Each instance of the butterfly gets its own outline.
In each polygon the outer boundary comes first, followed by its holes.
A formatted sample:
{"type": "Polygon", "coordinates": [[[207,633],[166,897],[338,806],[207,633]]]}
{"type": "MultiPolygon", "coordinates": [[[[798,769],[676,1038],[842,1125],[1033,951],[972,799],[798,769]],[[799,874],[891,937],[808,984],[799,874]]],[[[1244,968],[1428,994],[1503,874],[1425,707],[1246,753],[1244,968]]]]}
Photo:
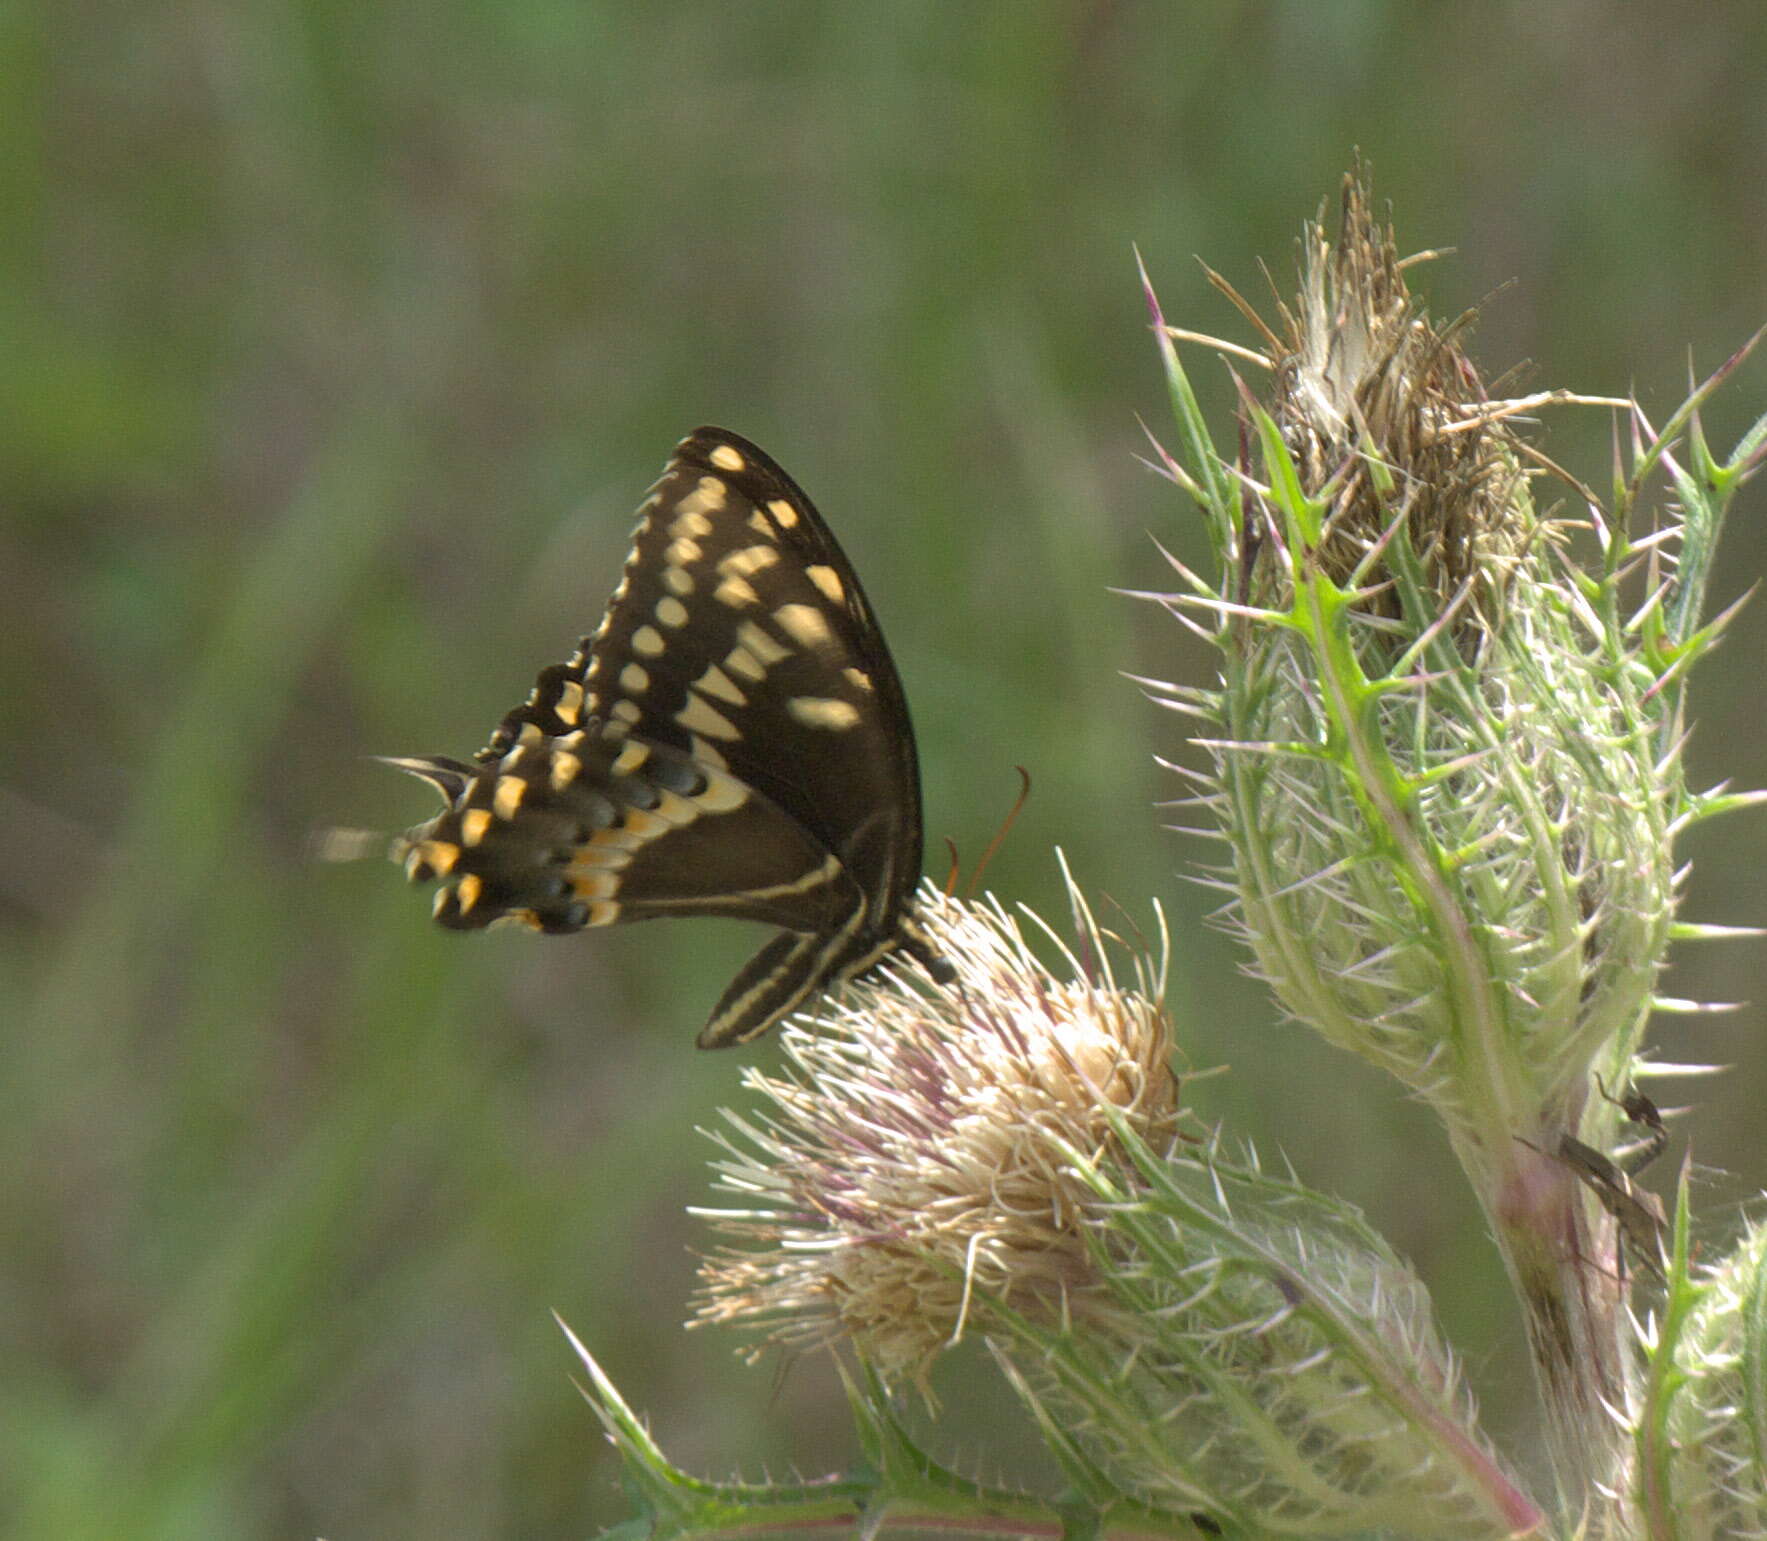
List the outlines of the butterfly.
{"type": "Polygon", "coordinates": [[[434,916],[455,930],[511,923],[550,934],[666,916],[730,916],[781,928],[728,987],[697,1040],[706,1049],[741,1043],[900,950],[942,985],[956,976],[913,913],[923,837],[917,752],[900,679],[854,570],[809,498],[768,455],[731,431],[703,426],[682,440],[642,506],[625,570],[598,628],[566,662],[548,668],[470,763],[443,757],[388,757],[438,790],[446,808],[394,843],[412,881],[439,881],[434,916]]]}

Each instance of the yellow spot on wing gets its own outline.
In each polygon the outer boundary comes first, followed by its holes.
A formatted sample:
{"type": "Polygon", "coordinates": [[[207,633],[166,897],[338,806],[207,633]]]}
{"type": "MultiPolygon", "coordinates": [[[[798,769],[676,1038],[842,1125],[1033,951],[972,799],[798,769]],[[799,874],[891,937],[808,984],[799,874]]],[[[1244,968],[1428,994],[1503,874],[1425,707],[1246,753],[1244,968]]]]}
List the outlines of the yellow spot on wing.
{"type": "Polygon", "coordinates": [[[649,759],[649,748],[640,742],[628,742],[622,748],[612,763],[611,769],[615,775],[631,776],[649,759]]]}
{"type": "Polygon", "coordinates": [[[682,565],[665,566],[662,579],[663,584],[675,595],[685,597],[694,591],[694,578],[682,565]]]}
{"type": "Polygon", "coordinates": [[[831,603],[840,604],[845,602],[844,587],[838,574],[831,566],[817,564],[806,567],[807,576],[831,603]]]}
{"type": "Polygon", "coordinates": [[[714,591],[714,597],[731,609],[759,604],[759,596],[751,585],[744,579],[737,577],[728,577],[722,581],[714,591]]]}
{"type": "Polygon", "coordinates": [[[481,842],[493,821],[491,811],[484,809],[471,809],[463,815],[461,820],[462,842],[465,847],[475,847],[481,842]]]}
{"type": "Polygon", "coordinates": [[[563,751],[554,753],[551,769],[550,781],[553,792],[561,792],[572,783],[581,772],[582,762],[578,756],[563,751]]]}
{"type": "Polygon", "coordinates": [[[674,828],[672,822],[663,816],[663,805],[660,801],[655,808],[628,808],[621,821],[626,827],[626,832],[637,838],[640,843],[647,843],[674,828]]]}
{"type": "Polygon", "coordinates": [[[629,807],[623,815],[624,832],[633,838],[637,844],[647,843],[668,831],[673,826],[656,812],[629,807]]]}
{"type": "Polygon", "coordinates": [[[856,667],[848,667],[843,670],[843,674],[847,681],[856,688],[868,692],[874,690],[874,685],[870,675],[863,670],[856,667]]]}
{"type": "Polygon", "coordinates": [[[690,736],[690,751],[695,761],[704,769],[715,772],[725,772],[728,768],[728,762],[723,753],[706,738],[697,734],[690,736]]]}
{"type": "Polygon", "coordinates": [[[701,522],[699,530],[684,530],[684,534],[704,535],[711,527],[704,514],[715,514],[724,504],[724,484],[714,475],[703,475],[694,490],[681,500],[677,506],[678,512],[701,522]]]}
{"type": "Polygon", "coordinates": [[[672,628],[678,628],[686,623],[689,612],[680,599],[672,596],[665,596],[657,602],[655,613],[659,622],[672,628]]]}
{"type": "Polygon", "coordinates": [[[736,635],[738,643],[752,653],[763,666],[768,667],[789,655],[790,649],[777,641],[761,627],[753,622],[744,622],[738,627],[736,635]]]}
{"type": "Polygon", "coordinates": [[[601,831],[588,842],[577,847],[571,856],[569,867],[573,874],[589,871],[620,871],[630,865],[637,842],[626,845],[612,845],[605,843],[607,839],[621,838],[618,832],[601,831]]]}
{"type": "MultiPolygon", "coordinates": [[[[580,861],[589,866],[622,867],[629,863],[633,852],[645,843],[644,839],[631,833],[627,828],[600,828],[577,845],[572,859],[573,863],[580,861]]],[[[630,810],[622,810],[622,821],[630,810]]]]}
{"type": "Polygon", "coordinates": [[[649,625],[643,625],[636,629],[632,636],[631,643],[634,652],[644,656],[653,657],[661,655],[666,650],[666,643],[661,633],[649,625]]]}
{"type": "Polygon", "coordinates": [[[743,455],[733,447],[727,444],[720,444],[712,449],[708,457],[712,464],[722,470],[729,472],[739,472],[745,469],[746,461],[743,455]]]}
{"type": "Polygon", "coordinates": [[[746,648],[738,646],[729,653],[724,662],[725,669],[753,681],[759,681],[764,678],[766,671],[765,666],[746,648]]]}
{"type": "Polygon", "coordinates": [[[693,688],[711,696],[738,706],[745,705],[747,701],[746,695],[718,665],[710,665],[694,683],[693,688]]]}
{"type": "Polygon", "coordinates": [[[787,706],[792,716],[807,726],[833,731],[844,731],[856,725],[860,719],[860,712],[852,704],[838,699],[800,696],[789,699],[787,706]]]}
{"type": "Polygon", "coordinates": [[[520,807],[527,790],[527,783],[517,776],[507,775],[499,778],[494,792],[493,807],[497,817],[506,820],[512,819],[520,807]]]}
{"type": "Polygon", "coordinates": [[[567,724],[574,724],[579,720],[584,699],[584,692],[581,684],[573,680],[566,680],[560,688],[558,699],[554,707],[555,716],[567,724]]]}
{"type": "MultiPolygon", "coordinates": [[[[707,775],[707,787],[694,800],[703,811],[714,814],[730,812],[744,805],[749,795],[747,787],[736,778],[728,775],[714,773],[707,775]]],[[[698,748],[702,741],[696,741],[696,758],[701,758],[702,766],[706,763],[698,748]]]]}
{"type": "Polygon", "coordinates": [[[620,686],[631,694],[641,694],[648,688],[650,681],[649,673],[643,666],[633,662],[626,665],[622,670],[620,677],[620,686]]]}
{"type": "Polygon", "coordinates": [[[477,874],[467,873],[460,878],[455,888],[459,912],[464,915],[470,912],[478,902],[482,892],[482,880],[477,874]]]}
{"type": "Polygon", "coordinates": [[[703,810],[698,799],[691,799],[665,789],[661,792],[659,804],[653,812],[656,817],[672,828],[679,828],[695,821],[703,810]]]}
{"type": "Polygon", "coordinates": [[[739,731],[732,722],[717,711],[702,697],[695,695],[690,698],[688,705],[676,715],[676,722],[691,733],[714,739],[735,740],[740,737],[739,731]]]}
{"type": "Polygon", "coordinates": [[[832,631],[824,614],[813,606],[802,604],[790,604],[779,607],[773,614],[774,621],[790,636],[802,646],[811,649],[824,648],[832,644],[832,631]]]}
{"type": "Polygon", "coordinates": [[[789,501],[782,499],[769,500],[767,510],[781,528],[789,530],[795,528],[799,521],[798,511],[789,501]]]}
{"type": "Polygon", "coordinates": [[[746,577],[770,567],[780,559],[777,547],[769,546],[751,546],[732,551],[720,560],[717,565],[720,574],[727,577],[746,577]]]}

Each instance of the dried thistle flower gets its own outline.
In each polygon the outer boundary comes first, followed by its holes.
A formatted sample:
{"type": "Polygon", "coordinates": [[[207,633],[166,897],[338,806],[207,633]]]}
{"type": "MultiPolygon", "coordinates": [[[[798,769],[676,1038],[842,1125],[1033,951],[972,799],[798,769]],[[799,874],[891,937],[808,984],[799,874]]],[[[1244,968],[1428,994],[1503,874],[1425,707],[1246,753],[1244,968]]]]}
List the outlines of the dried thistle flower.
{"type": "MultiPolygon", "coordinates": [[[[1384,558],[1395,521],[1403,521],[1426,587],[1445,608],[1471,583],[1487,601],[1500,596],[1509,561],[1535,536],[1532,518],[1516,518],[1526,496],[1518,448],[1501,410],[1493,411],[1461,340],[1470,327],[1470,312],[1439,328],[1407,288],[1392,227],[1374,220],[1362,181],[1346,183],[1340,233],[1333,242],[1316,225],[1307,234],[1300,296],[1293,307],[1280,305],[1281,333],[1271,332],[1224,280],[1215,280],[1264,331],[1274,378],[1269,407],[1306,492],[1330,499],[1314,556],[1334,580],[1361,584],[1369,608],[1395,618],[1401,610],[1384,558]]],[[[1260,571],[1280,580],[1281,568],[1261,563],[1260,571]]]]}
{"type": "Polygon", "coordinates": [[[1086,959],[1060,978],[1038,959],[1021,929],[997,904],[969,905],[928,892],[923,901],[939,946],[958,971],[953,987],[934,994],[891,972],[853,987],[818,1020],[788,1024],[782,1042],[792,1070],[783,1077],[748,1069],[744,1082],[771,1104],[762,1120],[730,1116],[720,1186],[755,1207],[704,1212],[749,1249],[719,1253],[704,1265],[697,1318],[768,1327],[768,1341],[801,1346],[846,1337],[886,1376],[918,1381],[985,1301],[1049,1321],[1084,1312],[1100,1288],[1081,1222],[1088,1191],[1070,1164],[1073,1150],[1099,1161],[1121,1161],[1117,1119],[1157,1151],[1171,1147],[1179,1131],[1178,1083],[1169,1066],[1170,1032],[1160,1001],[1165,962],[1135,961],[1132,987],[1120,988],[1110,973],[1108,940],[1075,895],[1086,959]]]}

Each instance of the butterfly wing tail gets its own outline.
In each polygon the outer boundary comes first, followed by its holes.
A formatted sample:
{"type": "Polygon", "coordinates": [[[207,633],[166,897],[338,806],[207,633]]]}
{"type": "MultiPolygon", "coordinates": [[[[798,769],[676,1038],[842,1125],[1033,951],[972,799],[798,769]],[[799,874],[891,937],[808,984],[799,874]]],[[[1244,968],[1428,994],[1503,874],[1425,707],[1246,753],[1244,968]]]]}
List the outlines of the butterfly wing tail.
{"type": "Polygon", "coordinates": [[[722,1048],[751,1041],[818,994],[862,973],[893,947],[893,942],[874,942],[861,935],[861,911],[855,910],[848,923],[831,931],[816,933],[784,932],[772,939],[742,970],[725,993],[696,1042],[703,1049],[722,1048]]]}
{"type": "Polygon", "coordinates": [[[735,978],[696,1041],[701,1048],[714,1049],[749,1042],[819,994],[863,974],[899,948],[918,961],[935,983],[950,984],[956,977],[956,969],[935,947],[911,916],[902,916],[898,932],[881,938],[864,931],[861,910],[856,909],[845,924],[829,931],[813,933],[783,932],[769,941],[735,978]]]}

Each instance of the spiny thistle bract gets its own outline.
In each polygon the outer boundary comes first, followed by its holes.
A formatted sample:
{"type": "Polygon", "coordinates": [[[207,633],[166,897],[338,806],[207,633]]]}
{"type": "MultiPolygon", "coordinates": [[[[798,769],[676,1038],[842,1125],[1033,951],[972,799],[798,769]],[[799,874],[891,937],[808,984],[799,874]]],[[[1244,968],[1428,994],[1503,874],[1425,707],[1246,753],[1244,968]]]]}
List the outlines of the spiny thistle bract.
{"type": "Polygon", "coordinates": [[[1660,1320],[1645,1336],[1652,1370],[1637,1425],[1640,1457],[1631,1500],[1653,1527],[1646,1534],[1671,1534],[1682,1541],[1767,1541],[1767,1225],[1756,1222],[1728,1255],[1691,1280],[1679,1268],[1660,1320]]]}

